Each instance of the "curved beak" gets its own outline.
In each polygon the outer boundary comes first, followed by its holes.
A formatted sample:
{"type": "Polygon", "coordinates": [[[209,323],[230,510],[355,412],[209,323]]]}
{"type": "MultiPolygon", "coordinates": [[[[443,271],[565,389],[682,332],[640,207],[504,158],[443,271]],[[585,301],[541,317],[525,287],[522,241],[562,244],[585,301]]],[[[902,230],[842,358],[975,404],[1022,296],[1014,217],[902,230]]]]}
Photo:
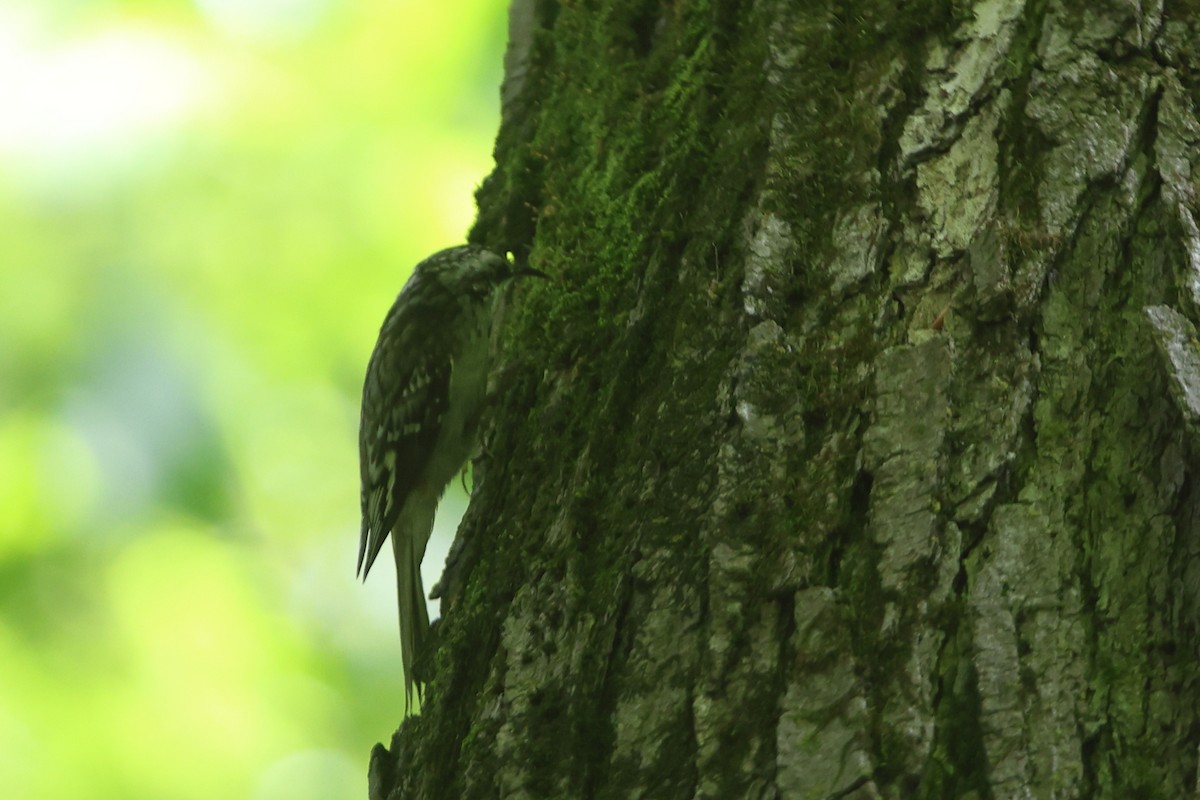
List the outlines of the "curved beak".
{"type": "Polygon", "coordinates": [[[511,272],[512,277],[535,277],[544,279],[548,279],[550,277],[539,270],[529,267],[524,267],[520,268],[514,268],[511,272]]]}

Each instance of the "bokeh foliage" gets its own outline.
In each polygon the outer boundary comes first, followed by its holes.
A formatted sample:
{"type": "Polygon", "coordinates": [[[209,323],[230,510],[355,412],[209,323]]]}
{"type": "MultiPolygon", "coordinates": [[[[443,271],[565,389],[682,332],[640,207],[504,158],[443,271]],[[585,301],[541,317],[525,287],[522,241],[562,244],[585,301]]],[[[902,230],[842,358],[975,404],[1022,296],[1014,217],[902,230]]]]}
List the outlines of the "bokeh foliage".
{"type": "Polygon", "coordinates": [[[0,128],[0,783],[7,797],[30,798],[364,797],[368,747],[388,737],[403,705],[390,573],[378,569],[365,589],[352,580],[357,530],[357,405],[362,371],[383,314],[416,259],[461,239],[473,215],[471,193],[488,170],[497,121],[505,5],[485,0],[274,0],[268,4],[167,0],[10,2],[0,20],[0,70],[25,93],[0,128]],[[131,96],[150,105],[159,63],[169,108],[140,121],[119,116],[131,96]]]}

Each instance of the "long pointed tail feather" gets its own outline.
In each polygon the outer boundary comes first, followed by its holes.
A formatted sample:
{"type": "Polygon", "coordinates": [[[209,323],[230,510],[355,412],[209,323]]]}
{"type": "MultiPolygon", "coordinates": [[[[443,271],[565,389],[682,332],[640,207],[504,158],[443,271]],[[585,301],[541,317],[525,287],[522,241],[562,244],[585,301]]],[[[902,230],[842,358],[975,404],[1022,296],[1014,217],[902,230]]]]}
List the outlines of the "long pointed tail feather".
{"type": "Polygon", "coordinates": [[[430,624],[420,567],[431,531],[436,507],[436,499],[430,502],[424,498],[412,497],[391,534],[397,574],[397,589],[401,651],[406,694],[406,706],[411,709],[414,686],[420,698],[421,687],[413,677],[413,666],[427,639],[430,624]]]}

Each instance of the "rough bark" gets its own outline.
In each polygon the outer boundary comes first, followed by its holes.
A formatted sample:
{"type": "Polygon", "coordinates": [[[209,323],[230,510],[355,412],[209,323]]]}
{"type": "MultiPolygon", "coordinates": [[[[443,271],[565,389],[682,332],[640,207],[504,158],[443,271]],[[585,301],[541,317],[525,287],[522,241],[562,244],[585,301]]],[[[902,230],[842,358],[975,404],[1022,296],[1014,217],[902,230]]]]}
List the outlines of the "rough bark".
{"type": "Polygon", "coordinates": [[[514,252],[557,279],[527,288],[517,305],[492,435],[448,577],[444,615],[423,665],[430,681],[425,708],[372,756],[374,798],[1179,798],[1197,795],[1200,503],[1196,463],[1200,408],[1200,233],[1197,196],[1200,5],[1114,2],[836,3],[609,0],[517,0],[496,169],[481,189],[476,239],[514,252]]]}

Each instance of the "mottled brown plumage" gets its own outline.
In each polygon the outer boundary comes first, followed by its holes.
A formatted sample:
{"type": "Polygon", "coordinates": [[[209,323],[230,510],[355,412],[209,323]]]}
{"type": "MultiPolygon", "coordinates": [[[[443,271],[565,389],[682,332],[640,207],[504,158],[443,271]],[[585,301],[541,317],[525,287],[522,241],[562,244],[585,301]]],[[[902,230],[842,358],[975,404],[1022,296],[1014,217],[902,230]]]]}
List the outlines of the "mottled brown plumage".
{"type": "Polygon", "coordinates": [[[357,571],[365,578],[390,533],[397,572],[399,619],[406,697],[410,704],[415,684],[411,667],[430,627],[420,569],[440,496],[476,447],[478,421],[486,390],[499,289],[513,276],[538,273],[532,270],[515,270],[505,258],[470,244],[441,251],[419,263],[385,319],[367,369],[363,392],[360,428],[360,454],[362,522],[357,571]]]}

